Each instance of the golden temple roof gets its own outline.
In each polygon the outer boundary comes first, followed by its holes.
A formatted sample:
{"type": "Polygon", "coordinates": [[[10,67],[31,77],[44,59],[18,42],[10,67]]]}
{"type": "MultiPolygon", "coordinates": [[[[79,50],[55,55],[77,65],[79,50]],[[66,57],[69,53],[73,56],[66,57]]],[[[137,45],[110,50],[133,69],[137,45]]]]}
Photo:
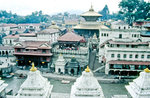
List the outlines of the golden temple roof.
{"type": "Polygon", "coordinates": [[[87,67],[85,70],[85,72],[90,72],[90,70],[88,66],[87,67]]]}
{"type": "Polygon", "coordinates": [[[147,73],[150,73],[150,70],[147,68],[143,70],[147,73]]]}
{"type": "Polygon", "coordinates": [[[32,66],[30,70],[31,71],[33,72],[37,70],[38,69],[34,66],[34,62],[32,62],[32,66]]]}

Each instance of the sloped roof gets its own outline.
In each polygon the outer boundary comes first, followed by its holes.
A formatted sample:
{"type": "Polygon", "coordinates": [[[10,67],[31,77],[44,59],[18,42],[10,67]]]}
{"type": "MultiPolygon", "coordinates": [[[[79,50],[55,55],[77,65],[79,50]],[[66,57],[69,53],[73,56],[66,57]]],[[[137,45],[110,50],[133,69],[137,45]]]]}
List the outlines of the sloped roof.
{"type": "Polygon", "coordinates": [[[47,28],[49,29],[45,29],[37,33],[55,33],[60,31],[57,29],[47,28]]]}
{"type": "Polygon", "coordinates": [[[119,20],[117,21],[115,21],[110,24],[114,25],[129,25],[123,21],[119,20]]]}
{"type": "Polygon", "coordinates": [[[72,42],[76,41],[79,41],[84,40],[84,37],[78,35],[72,32],[69,32],[67,33],[62,36],[58,38],[58,41],[74,41],[72,42]]]}
{"type": "Polygon", "coordinates": [[[87,16],[95,16],[99,17],[102,16],[102,15],[94,11],[93,7],[91,5],[91,8],[89,9],[90,10],[80,15],[80,16],[84,16],[82,17],[87,16]]]}
{"type": "Polygon", "coordinates": [[[34,48],[35,49],[40,48],[44,49],[42,48],[46,49],[50,49],[51,48],[49,44],[49,42],[43,41],[25,41],[21,43],[19,43],[17,44],[21,44],[21,46],[17,46],[17,45],[16,43],[15,47],[19,47],[31,49],[32,48],[33,49],[34,48]],[[40,47],[43,45],[48,45],[46,46],[40,47]]]}
{"type": "Polygon", "coordinates": [[[3,38],[19,38],[19,34],[15,35],[9,35],[3,38]]]}

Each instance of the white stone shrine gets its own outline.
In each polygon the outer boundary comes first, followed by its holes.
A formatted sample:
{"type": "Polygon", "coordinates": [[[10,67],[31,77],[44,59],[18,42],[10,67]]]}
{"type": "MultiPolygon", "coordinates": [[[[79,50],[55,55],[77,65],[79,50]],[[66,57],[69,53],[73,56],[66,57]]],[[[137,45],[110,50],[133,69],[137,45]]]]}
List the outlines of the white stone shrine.
{"type": "Polygon", "coordinates": [[[139,77],[138,78],[133,80],[133,82],[130,82],[129,85],[125,86],[127,90],[130,94],[132,97],[133,98],[150,98],[150,71],[147,67],[144,71],[145,72],[141,72],[139,77]]]}
{"type": "Polygon", "coordinates": [[[32,68],[31,68],[27,78],[21,86],[19,91],[18,92],[17,96],[15,97],[18,98],[51,98],[51,93],[53,86],[54,85],[50,85],[50,82],[46,79],[48,78],[44,78],[40,73],[41,72],[37,70],[35,66],[34,68],[34,63],[32,63],[32,68]]]}
{"type": "Polygon", "coordinates": [[[62,54],[60,54],[55,64],[55,72],[58,73],[63,73],[64,75],[65,71],[65,66],[66,64],[65,59],[64,59],[62,54]]]}
{"type": "Polygon", "coordinates": [[[87,67],[80,77],[78,78],[77,79],[73,86],[72,86],[71,90],[71,94],[70,98],[104,98],[103,92],[101,87],[97,80],[93,75],[93,74],[90,70],[88,66],[87,67]]]}

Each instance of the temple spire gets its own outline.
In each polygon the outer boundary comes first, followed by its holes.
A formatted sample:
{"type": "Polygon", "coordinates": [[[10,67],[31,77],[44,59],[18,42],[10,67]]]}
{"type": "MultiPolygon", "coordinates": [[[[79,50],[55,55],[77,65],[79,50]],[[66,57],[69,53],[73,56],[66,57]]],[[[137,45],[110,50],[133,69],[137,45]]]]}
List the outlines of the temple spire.
{"type": "Polygon", "coordinates": [[[37,70],[38,69],[34,66],[34,62],[32,62],[32,66],[30,70],[31,71],[33,72],[37,70]]]}
{"type": "Polygon", "coordinates": [[[147,68],[143,70],[147,73],[150,73],[150,70],[147,68]]]}
{"type": "Polygon", "coordinates": [[[85,70],[85,72],[90,72],[90,70],[88,66],[87,67],[85,70]]]}
{"type": "Polygon", "coordinates": [[[90,7],[89,11],[94,11],[92,3],[91,4],[91,9],[90,7]]]}

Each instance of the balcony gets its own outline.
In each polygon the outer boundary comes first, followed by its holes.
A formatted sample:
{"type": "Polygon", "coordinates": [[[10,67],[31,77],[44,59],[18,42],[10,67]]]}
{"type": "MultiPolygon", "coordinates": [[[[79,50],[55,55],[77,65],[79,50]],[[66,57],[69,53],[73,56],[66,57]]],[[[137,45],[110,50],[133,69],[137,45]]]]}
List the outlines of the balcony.
{"type": "Polygon", "coordinates": [[[14,52],[14,55],[25,55],[38,56],[52,56],[52,54],[50,53],[42,53],[39,51],[25,51],[21,52],[14,52]]]}
{"type": "Polygon", "coordinates": [[[111,47],[105,46],[106,50],[109,51],[128,51],[141,52],[146,52],[144,51],[149,52],[150,52],[150,48],[149,47],[145,47],[137,48],[138,47],[133,48],[129,47],[131,48],[121,47],[111,47]]]}
{"type": "Polygon", "coordinates": [[[83,54],[88,54],[88,49],[80,50],[68,50],[56,49],[52,49],[53,54],[54,53],[63,54],[72,54],[77,55],[75,54],[81,55],[79,54],[85,55],[83,54]]]}

